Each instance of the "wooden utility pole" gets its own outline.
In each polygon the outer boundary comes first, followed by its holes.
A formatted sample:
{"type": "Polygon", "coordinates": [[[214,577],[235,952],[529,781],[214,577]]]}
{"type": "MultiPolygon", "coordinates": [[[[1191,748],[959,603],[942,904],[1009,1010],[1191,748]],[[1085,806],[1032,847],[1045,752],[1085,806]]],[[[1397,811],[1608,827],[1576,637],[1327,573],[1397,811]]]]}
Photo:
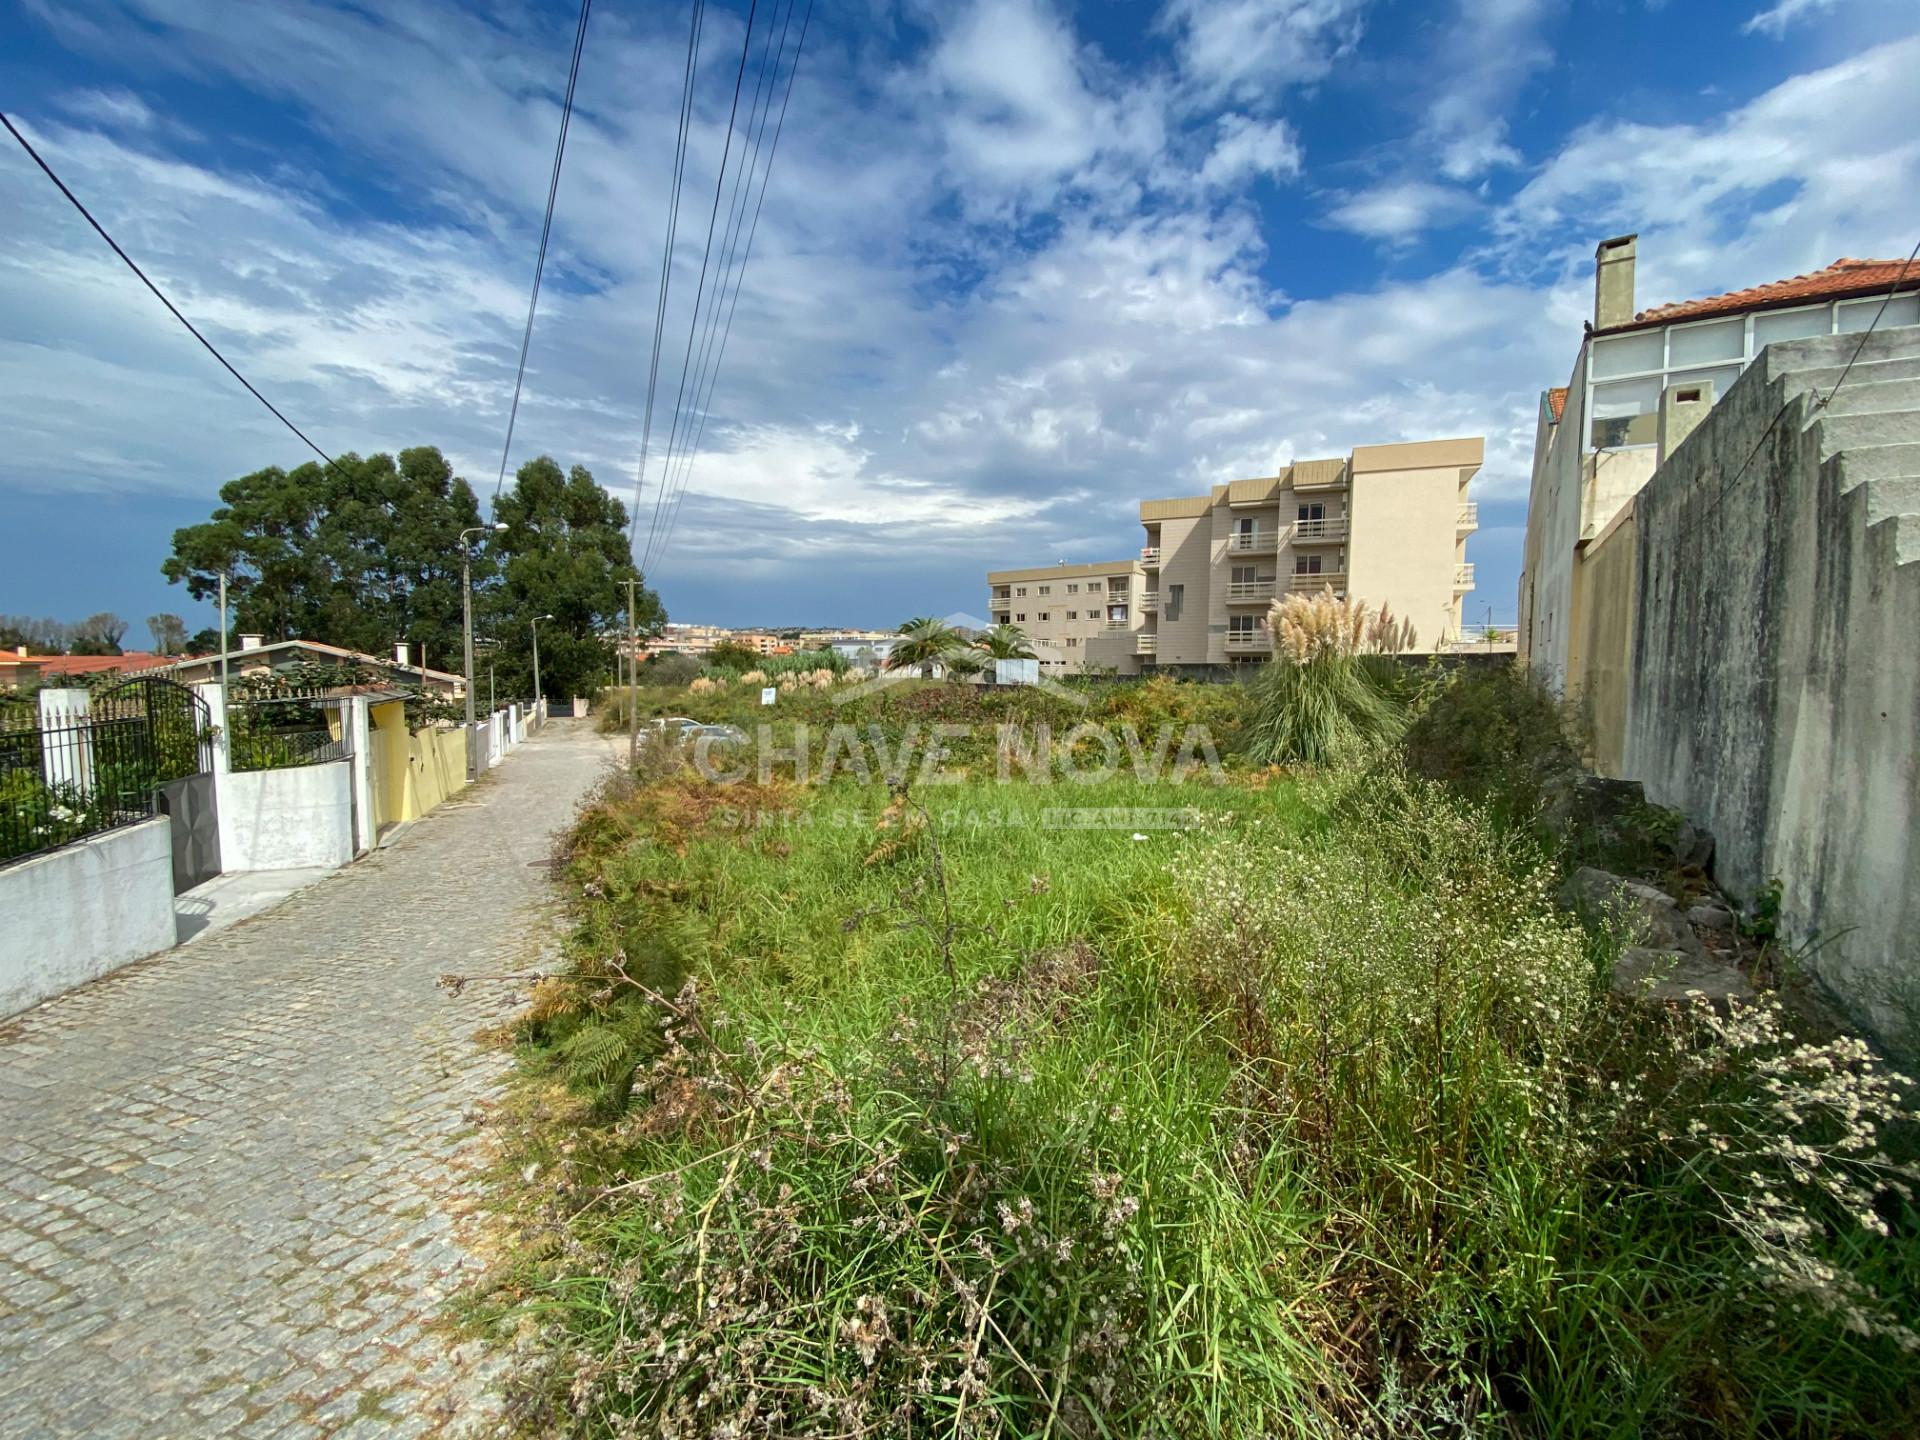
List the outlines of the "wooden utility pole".
{"type": "Polygon", "coordinates": [[[637,751],[638,737],[636,644],[637,630],[635,588],[638,579],[631,577],[626,581],[628,591],[629,626],[627,652],[629,729],[629,772],[637,770],[637,751]]]}

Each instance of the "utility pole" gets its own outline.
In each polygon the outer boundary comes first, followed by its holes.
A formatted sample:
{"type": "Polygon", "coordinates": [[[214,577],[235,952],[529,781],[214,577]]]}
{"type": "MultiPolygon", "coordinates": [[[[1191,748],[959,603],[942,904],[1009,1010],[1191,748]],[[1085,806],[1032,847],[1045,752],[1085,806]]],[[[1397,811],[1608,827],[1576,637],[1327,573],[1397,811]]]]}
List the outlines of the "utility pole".
{"type": "Polygon", "coordinates": [[[228,671],[227,653],[229,646],[228,605],[227,592],[227,574],[223,570],[219,576],[219,604],[221,631],[220,648],[220,677],[223,699],[227,693],[228,671]]]}
{"type": "Polygon", "coordinates": [[[636,644],[637,630],[635,588],[637,581],[636,576],[627,579],[629,620],[627,656],[629,717],[629,772],[637,769],[638,722],[637,707],[637,677],[636,644]]]}

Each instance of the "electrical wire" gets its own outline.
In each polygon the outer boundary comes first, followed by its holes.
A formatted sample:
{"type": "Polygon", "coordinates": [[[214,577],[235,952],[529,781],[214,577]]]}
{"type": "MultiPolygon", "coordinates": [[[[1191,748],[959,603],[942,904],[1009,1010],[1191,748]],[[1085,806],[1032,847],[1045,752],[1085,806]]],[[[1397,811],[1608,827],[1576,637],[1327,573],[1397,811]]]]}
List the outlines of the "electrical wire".
{"type": "MultiPolygon", "coordinates": [[[[699,35],[703,24],[704,0],[695,0],[691,8],[689,36],[670,199],[666,241],[662,252],[661,271],[652,341],[640,456],[636,469],[635,498],[629,525],[628,543],[630,551],[637,537],[654,413],[659,364],[684,173],[698,55],[699,35]]],[[[654,535],[650,526],[649,548],[654,535]]]]}
{"type": "MultiPolygon", "coordinates": [[[[721,164],[716,176],[716,184],[695,298],[689,324],[688,339],[669,437],[669,455],[680,425],[696,330],[713,252],[713,241],[727,166],[730,159],[746,65],[750,55],[753,27],[759,0],[752,0],[738,68],[721,164]]],[[[655,520],[658,525],[660,494],[657,490],[655,520]]],[[[648,559],[644,557],[640,569],[647,570],[648,559]]]]}
{"type": "MultiPolygon", "coordinates": [[[[760,189],[736,276],[733,291],[710,376],[705,403],[701,406],[701,418],[692,447],[688,450],[659,555],[663,560],[677,523],[677,519],[710,411],[710,403],[732,326],[772,172],[814,7],[814,0],[809,1],[789,68],[787,82],[772,140],[767,147],[766,167],[761,176],[760,189]]],[[[789,25],[794,5],[790,2],[788,12],[789,25]]],[[[784,51],[784,28],[781,45],[784,51]]]]}
{"type": "Polygon", "coordinates": [[[573,48],[532,285],[529,306],[519,354],[515,385],[493,502],[495,509],[502,490],[521,398],[535,318],[556,204],[570,122],[592,0],[582,0],[573,48]]]}
{"type": "Polygon", "coordinates": [[[6,115],[0,112],[0,122],[93,229],[157,299],[244,388],[310,449],[345,478],[348,473],[258,390],[169,299],[104,228],[6,115]]]}

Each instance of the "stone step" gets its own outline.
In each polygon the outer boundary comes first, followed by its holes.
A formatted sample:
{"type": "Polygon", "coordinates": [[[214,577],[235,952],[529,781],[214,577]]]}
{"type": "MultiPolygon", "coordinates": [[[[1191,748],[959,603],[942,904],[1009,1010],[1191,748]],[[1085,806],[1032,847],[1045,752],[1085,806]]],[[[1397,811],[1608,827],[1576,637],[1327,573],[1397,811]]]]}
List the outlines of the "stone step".
{"type": "MultiPolygon", "coordinates": [[[[1857,370],[1838,390],[1831,393],[1817,413],[1827,415],[1854,415],[1915,410],[1920,408],[1920,379],[1892,379],[1862,383],[1857,370]]],[[[1916,430],[1914,438],[1920,439],[1920,430],[1916,430]]]]}
{"type": "Polygon", "coordinates": [[[1768,379],[1779,379],[1796,371],[1840,367],[1853,360],[1856,366],[1872,362],[1920,356],[1920,326],[1885,326],[1865,336],[1864,342],[1858,335],[1823,336],[1776,343],[1765,350],[1764,361],[1768,379]]]}
{"type": "Polygon", "coordinates": [[[1810,427],[1819,431],[1819,452],[1823,460],[1838,454],[1868,447],[1903,447],[1920,440],[1920,406],[1911,406],[1905,409],[1852,413],[1821,412],[1810,427]]]}
{"type": "Polygon", "coordinates": [[[1837,384],[1842,384],[1842,391],[1857,383],[1873,383],[1905,379],[1920,379],[1920,354],[1912,357],[1875,360],[1862,359],[1849,370],[1844,364],[1790,371],[1784,376],[1789,395],[1812,389],[1824,394],[1837,384]]]}

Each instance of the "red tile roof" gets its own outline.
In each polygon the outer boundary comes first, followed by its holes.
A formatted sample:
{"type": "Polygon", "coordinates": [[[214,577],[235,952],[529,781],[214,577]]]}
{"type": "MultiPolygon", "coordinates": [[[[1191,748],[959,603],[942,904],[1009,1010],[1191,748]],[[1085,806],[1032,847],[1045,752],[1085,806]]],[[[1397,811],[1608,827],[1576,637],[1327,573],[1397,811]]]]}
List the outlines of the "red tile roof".
{"type": "Polygon", "coordinates": [[[1553,422],[1558,423],[1562,418],[1568,393],[1568,387],[1557,387],[1546,391],[1546,399],[1551,411],[1553,422]]]}
{"type": "Polygon", "coordinates": [[[144,652],[128,652],[118,655],[90,656],[62,655],[32,656],[26,658],[39,664],[46,675],[67,675],[94,674],[103,672],[143,670],[171,664],[170,657],[144,652]]]}
{"type": "Polygon", "coordinates": [[[1750,311],[1885,292],[1898,285],[1902,290],[1920,288],[1920,263],[1902,273],[1907,261],[1842,258],[1822,270],[1702,299],[1675,303],[1639,312],[1633,321],[1599,333],[1611,333],[1657,324],[1746,313],[1750,311]]]}

